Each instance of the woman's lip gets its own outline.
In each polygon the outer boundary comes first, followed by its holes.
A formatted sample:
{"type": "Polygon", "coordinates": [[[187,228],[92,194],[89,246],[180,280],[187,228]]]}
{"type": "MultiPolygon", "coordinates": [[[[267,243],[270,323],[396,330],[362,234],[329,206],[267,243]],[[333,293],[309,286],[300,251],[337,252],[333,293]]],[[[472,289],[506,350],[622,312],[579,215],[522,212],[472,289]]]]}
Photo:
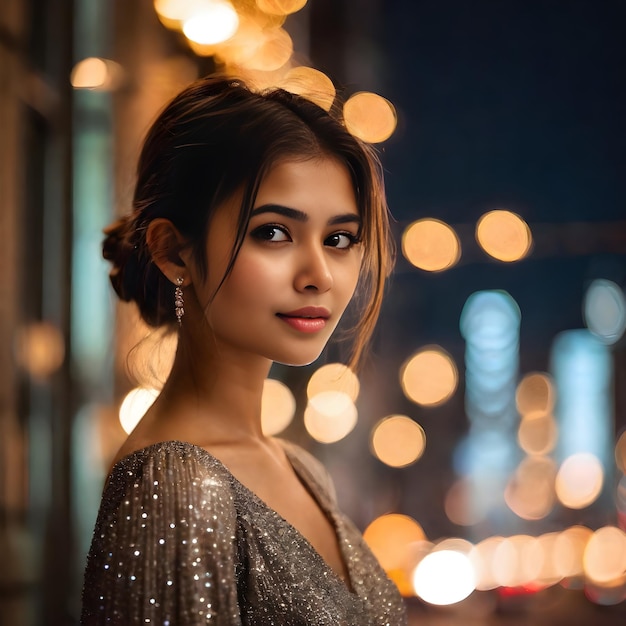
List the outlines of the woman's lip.
{"type": "Polygon", "coordinates": [[[294,329],[300,332],[307,333],[315,333],[324,329],[328,320],[326,317],[313,317],[295,316],[284,314],[277,314],[277,317],[294,329]]]}
{"type": "Polygon", "coordinates": [[[277,314],[279,317],[300,318],[317,318],[328,319],[330,316],[330,312],[324,307],[308,306],[296,310],[277,314]]]}

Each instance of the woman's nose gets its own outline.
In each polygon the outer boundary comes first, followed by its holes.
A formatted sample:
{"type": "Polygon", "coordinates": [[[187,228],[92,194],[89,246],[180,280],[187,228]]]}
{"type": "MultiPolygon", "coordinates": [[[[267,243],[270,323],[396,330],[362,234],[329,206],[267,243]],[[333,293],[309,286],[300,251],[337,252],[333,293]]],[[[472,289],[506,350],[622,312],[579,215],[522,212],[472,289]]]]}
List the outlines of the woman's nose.
{"type": "Polygon", "coordinates": [[[295,288],[299,291],[309,291],[326,292],[332,287],[333,279],[323,248],[308,246],[300,251],[300,256],[298,266],[298,270],[295,277],[295,288]]]}

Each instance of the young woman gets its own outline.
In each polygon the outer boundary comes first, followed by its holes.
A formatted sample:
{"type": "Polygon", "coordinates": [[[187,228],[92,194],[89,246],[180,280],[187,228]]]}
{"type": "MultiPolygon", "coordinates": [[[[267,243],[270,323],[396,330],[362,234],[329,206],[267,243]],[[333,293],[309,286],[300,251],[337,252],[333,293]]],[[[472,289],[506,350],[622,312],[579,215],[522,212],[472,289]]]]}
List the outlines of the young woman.
{"type": "Polygon", "coordinates": [[[379,164],[371,148],[351,136],[339,121],[308,100],[278,89],[256,94],[238,80],[214,76],[194,83],[168,105],[148,133],[139,163],[133,213],[107,229],[103,255],[112,262],[111,281],[121,299],[136,302],[144,320],[153,327],[170,326],[179,336],[175,363],[160,395],[120,450],[106,485],[86,569],[82,624],[236,625],[396,625],[406,623],[402,600],[353,525],[339,512],[329,476],[315,459],[297,446],[262,435],[260,416],[262,387],[273,361],[300,366],[316,360],[355,294],[361,302],[353,361],[361,356],[378,314],[391,258],[388,219],[379,164]]]}

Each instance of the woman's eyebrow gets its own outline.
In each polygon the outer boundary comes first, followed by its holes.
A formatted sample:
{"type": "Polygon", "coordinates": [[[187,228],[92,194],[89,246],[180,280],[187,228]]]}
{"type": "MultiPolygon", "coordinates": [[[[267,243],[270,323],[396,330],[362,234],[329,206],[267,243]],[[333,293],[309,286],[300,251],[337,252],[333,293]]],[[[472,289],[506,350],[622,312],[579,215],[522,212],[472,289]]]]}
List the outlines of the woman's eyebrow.
{"type": "MultiPolygon", "coordinates": [[[[266,204],[252,210],[251,214],[251,218],[260,214],[271,213],[277,214],[297,221],[304,222],[308,221],[309,217],[307,213],[296,209],[280,205],[272,204],[266,204]]],[[[351,223],[355,223],[360,226],[362,221],[360,215],[353,213],[347,213],[332,217],[328,222],[329,225],[333,225],[351,223]]]]}

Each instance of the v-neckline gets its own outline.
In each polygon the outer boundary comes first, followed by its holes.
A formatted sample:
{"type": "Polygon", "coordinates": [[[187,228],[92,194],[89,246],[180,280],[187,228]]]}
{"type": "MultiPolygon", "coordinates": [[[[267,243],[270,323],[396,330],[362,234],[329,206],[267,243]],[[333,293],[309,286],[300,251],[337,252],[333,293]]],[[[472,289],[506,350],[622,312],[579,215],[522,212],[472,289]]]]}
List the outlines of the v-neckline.
{"type": "Polygon", "coordinates": [[[173,444],[187,448],[207,457],[219,465],[235,484],[283,524],[305,544],[311,552],[340,585],[352,596],[358,597],[350,566],[350,560],[344,549],[343,532],[336,515],[328,502],[324,502],[321,494],[317,492],[315,481],[308,469],[294,453],[289,449],[293,444],[277,438],[292,469],[297,477],[331,525],[338,545],[339,553],[344,565],[348,579],[344,580],[336,570],[332,567],[307,538],[299,530],[259,496],[238,479],[222,461],[204,447],[188,442],[177,440],[171,440],[154,443],[134,451],[116,463],[117,466],[125,459],[157,447],[173,444]]]}

